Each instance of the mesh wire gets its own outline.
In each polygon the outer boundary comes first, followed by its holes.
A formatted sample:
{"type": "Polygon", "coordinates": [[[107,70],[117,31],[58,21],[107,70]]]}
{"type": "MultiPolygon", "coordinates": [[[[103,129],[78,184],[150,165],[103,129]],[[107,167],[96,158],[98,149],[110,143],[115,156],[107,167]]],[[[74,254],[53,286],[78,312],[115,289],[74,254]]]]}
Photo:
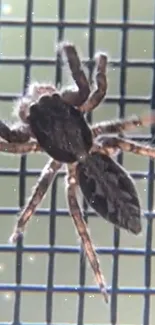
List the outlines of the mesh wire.
{"type": "MultiPolygon", "coordinates": [[[[26,28],[25,51],[25,58],[9,58],[5,57],[0,60],[0,65],[4,64],[11,65],[15,64],[24,66],[24,80],[23,91],[24,91],[30,78],[30,70],[33,65],[55,66],[56,72],[56,84],[61,83],[61,70],[55,59],[48,60],[40,58],[38,59],[31,58],[32,46],[32,27],[52,27],[57,28],[57,41],[63,40],[65,28],[77,28],[81,30],[86,27],[89,29],[88,37],[89,61],[92,61],[95,51],[95,30],[99,28],[103,29],[103,34],[105,29],[117,29],[122,30],[121,59],[112,61],[113,67],[120,67],[120,73],[119,96],[109,96],[106,100],[107,103],[119,105],[119,117],[125,117],[125,106],[127,103],[136,104],[150,104],[152,111],[155,106],[155,72],[154,68],[155,60],[155,35],[153,35],[153,53],[152,60],[138,60],[140,59],[127,60],[128,30],[152,30],[154,34],[155,22],[129,22],[129,0],[122,1],[122,21],[114,21],[96,22],[97,1],[90,0],[89,15],[89,22],[70,22],[65,19],[65,1],[61,0],[57,1],[58,9],[58,21],[33,21],[33,0],[27,0],[26,13],[26,21],[13,19],[5,20],[1,19],[0,26],[22,26],[26,28]],[[126,73],[127,67],[147,67],[153,69],[152,89],[152,93],[150,97],[128,97],[126,94],[126,73]]],[[[49,246],[23,246],[22,242],[18,243],[17,247],[12,247],[8,245],[0,245],[0,252],[16,252],[16,275],[15,284],[0,284],[0,291],[15,291],[14,314],[12,324],[16,325],[20,324],[25,325],[20,318],[21,296],[21,292],[46,292],[46,301],[45,324],[52,324],[53,302],[53,294],[56,292],[66,293],[67,292],[74,293],[79,292],[77,311],[77,320],[76,324],[80,325],[84,324],[84,293],[97,293],[98,289],[94,286],[85,286],[85,263],[82,249],[75,247],[55,246],[55,240],[56,234],[55,230],[56,220],[56,216],[60,216],[64,217],[68,215],[68,210],[57,209],[57,199],[58,191],[57,186],[58,176],[54,182],[51,192],[51,201],[50,210],[46,209],[38,209],[37,213],[41,215],[46,215],[50,217],[49,236],[49,246]],[[47,285],[30,285],[22,284],[22,254],[25,252],[49,253],[47,285]],[[54,284],[54,258],[56,253],[65,253],[80,254],[79,283],[77,287],[64,285],[58,286],[54,284]]],[[[147,210],[145,213],[147,219],[146,242],[145,249],[137,250],[135,249],[119,248],[120,238],[120,234],[118,230],[114,231],[113,248],[106,248],[102,247],[96,250],[101,255],[109,254],[114,255],[112,269],[112,288],[108,290],[111,294],[110,317],[110,324],[114,325],[117,324],[117,298],[118,294],[135,294],[144,296],[144,308],[142,311],[142,325],[150,325],[150,297],[155,294],[155,289],[151,287],[151,256],[155,256],[155,251],[151,246],[152,241],[153,205],[153,195],[154,163],[150,160],[147,180],[148,188],[147,192],[148,197],[147,210]],[[119,276],[118,272],[119,256],[122,255],[145,256],[145,281],[143,287],[123,288],[119,288],[118,281],[119,276]]],[[[26,165],[26,157],[22,156],[20,163],[20,171],[8,170],[1,170],[1,175],[6,176],[19,176],[19,207],[23,206],[25,202],[26,175],[38,176],[39,171],[28,171],[26,165]]],[[[0,215],[13,215],[17,213],[19,209],[15,208],[4,208],[0,207],[0,215]]],[[[14,99],[14,95],[0,93],[0,101],[10,101],[14,99]]],[[[146,174],[133,172],[132,176],[136,179],[146,177],[146,174]]],[[[88,63],[90,79],[92,72],[92,66],[88,63]]],[[[123,156],[119,155],[119,162],[123,164],[123,156]]],[[[85,207],[85,218],[87,221],[87,207],[85,207]]],[[[145,136],[141,135],[140,140],[146,140],[145,136]]],[[[151,132],[155,132],[152,127],[151,132]]],[[[90,218],[92,213],[89,213],[90,218]]],[[[89,118],[91,122],[91,116],[89,118]]]]}

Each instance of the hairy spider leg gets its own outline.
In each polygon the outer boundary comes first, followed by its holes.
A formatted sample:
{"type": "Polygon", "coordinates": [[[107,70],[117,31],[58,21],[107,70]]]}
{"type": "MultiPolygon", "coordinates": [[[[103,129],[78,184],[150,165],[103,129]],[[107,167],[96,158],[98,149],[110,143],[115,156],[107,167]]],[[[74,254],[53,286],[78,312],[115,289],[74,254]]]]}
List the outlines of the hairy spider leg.
{"type": "Polygon", "coordinates": [[[23,154],[35,152],[42,152],[44,151],[36,141],[27,142],[23,143],[13,143],[5,142],[0,140],[0,152],[15,154],[23,154]]]}
{"type": "Polygon", "coordinates": [[[79,108],[81,112],[85,113],[86,112],[90,112],[100,104],[101,100],[105,97],[107,89],[107,79],[106,75],[107,59],[107,55],[103,53],[97,53],[95,57],[96,65],[95,80],[96,78],[96,89],[91,92],[89,97],[88,98],[79,108]]]}
{"type": "Polygon", "coordinates": [[[76,192],[77,182],[75,174],[76,174],[75,166],[72,164],[73,165],[68,165],[68,171],[66,191],[67,191],[67,199],[69,207],[70,214],[72,217],[72,219],[79,235],[82,241],[83,247],[95,276],[96,281],[100,288],[101,292],[103,295],[106,302],[107,304],[108,302],[108,294],[106,288],[106,283],[104,278],[100,269],[100,265],[94,248],[92,242],[87,226],[82,216],[78,202],[76,196],[76,192]]]}
{"type": "Polygon", "coordinates": [[[100,144],[101,142],[101,146],[96,147],[96,151],[98,151],[102,153],[107,155],[111,155],[115,153],[116,151],[116,149],[120,149],[122,151],[129,152],[140,155],[152,158],[153,160],[155,157],[155,148],[152,147],[147,145],[140,144],[137,142],[132,141],[127,139],[124,139],[120,137],[108,137],[110,138],[105,138],[102,140],[101,138],[100,144]]]}
{"type": "Polygon", "coordinates": [[[132,116],[125,119],[120,119],[109,121],[100,122],[100,123],[92,125],[91,129],[93,137],[94,138],[100,135],[107,133],[111,134],[112,133],[122,133],[125,131],[129,131],[135,128],[140,127],[145,127],[150,125],[155,122],[155,115],[149,115],[147,116],[142,116],[140,117],[136,116],[132,116]]]}
{"type": "Polygon", "coordinates": [[[62,55],[65,54],[72,74],[72,76],[78,88],[78,90],[76,90],[72,87],[64,88],[62,91],[62,98],[68,103],[74,106],[79,106],[83,104],[87,99],[90,93],[90,86],[88,81],[85,75],[80,59],[76,49],[74,45],[68,42],[62,42],[58,44],[57,53],[62,55]]]}
{"type": "Polygon", "coordinates": [[[45,195],[51,183],[54,179],[57,173],[61,166],[61,163],[58,162],[52,159],[50,159],[45,166],[39,178],[27,203],[21,211],[18,219],[12,234],[9,241],[14,244],[23,233],[24,233],[25,227],[27,223],[30,219],[35,211],[38,205],[41,201],[45,195]]]}
{"type": "Polygon", "coordinates": [[[6,125],[3,121],[0,120],[0,137],[2,138],[8,142],[13,143],[11,142],[22,143],[27,142],[30,138],[30,129],[28,125],[21,124],[17,125],[16,124],[11,126],[11,127],[6,125]]]}

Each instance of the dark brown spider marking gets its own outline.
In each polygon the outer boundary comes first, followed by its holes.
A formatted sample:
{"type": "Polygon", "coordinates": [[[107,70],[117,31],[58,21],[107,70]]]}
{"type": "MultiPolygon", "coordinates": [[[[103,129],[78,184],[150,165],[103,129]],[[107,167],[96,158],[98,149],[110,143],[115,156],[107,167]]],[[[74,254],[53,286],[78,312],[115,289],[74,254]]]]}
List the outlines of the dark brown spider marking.
{"type": "Polygon", "coordinates": [[[37,103],[30,106],[30,114],[28,119],[30,127],[32,131],[40,145],[50,156],[59,161],[67,163],[72,163],[76,161],[87,154],[92,146],[92,134],[90,129],[83,117],[82,113],[69,104],[65,103],[58,93],[56,93],[50,96],[45,95],[41,97],[37,103]]]}
{"type": "Polygon", "coordinates": [[[141,230],[141,209],[137,192],[134,184],[131,178],[128,174],[119,164],[114,161],[109,157],[96,152],[91,154],[86,157],[85,161],[81,162],[77,165],[77,175],[79,182],[81,188],[84,196],[88,202],[91,207],[99,214],[104,218],[119,227],[125,228],[133,233],[138,234],[141,230]]]}

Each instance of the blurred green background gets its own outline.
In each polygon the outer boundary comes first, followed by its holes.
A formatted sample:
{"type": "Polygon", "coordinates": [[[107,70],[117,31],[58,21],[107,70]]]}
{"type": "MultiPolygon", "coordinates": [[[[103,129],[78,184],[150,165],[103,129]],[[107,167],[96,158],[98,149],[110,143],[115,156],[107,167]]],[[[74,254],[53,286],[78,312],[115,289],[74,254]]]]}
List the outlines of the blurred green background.
{"type": "MultiPolygon", "coordinates": [[[[25,27],[9,27],[0,25],[0,57],[25,57],[25,27]]],[[[121,255],[119,259],[119,286],[144,287],[144,257],[126,256],[121,255]]],[[[139,295],[118,295],[117,325],[125,324],[142,325],[144,301],[144,297],[139,295]]],[[[46,284],[47,278],[48,254],[29,254],[23,253],[23,270],[22,283],[27,284],[46,284]]],[[[46,28],[32,27],[32,58],[42,58],[49,59],[55,56],[55,49],[58,33],[57,28],[46,28]]],[[[153,55],[153,30],[129,30],[128,37],[128,59],[138,59],[151,60],[153,55]]],[[[55,269],[54,284],[61,285],[78,285],[79,255],[71,255],[56,254],[55,259],[55,269]]],[[[148,68],[135,68],[127,68],[126,74],[127,78],[126,90],[127,96],[150,96],[152,89],[152,70],[148,68]]],[[[53,317],[53,323],[76,323],[78,295],[63,294],[54,294],[53,317]]],[[[21,322],[45,322],[45,294],[37,293],[22,293],[21,322]]],[[[24,66],[14,65],[0,64],[0,91],[5,94],[10,93],[15,95],[21,93],[23,89],[24,66]]],[[[122,34],[119,29],[96,29],[95,34],[95,49],[107,52],[111,59],[119,59],[121,54],[121,42],[122,34]]],[[[100,295],[89,295],[85,295],[85,305],[84,322],[95,324],[110,324],[110,307],[105,306],[100,295]]],[[[49,217],[38,216],[33,218],[30,224],[24,241],[25,245],[47,245],[49,241],[49,217]]],[[[111,224],[107,224],[102,218],[90,218],[89,223],[91,235],[96,246],[102,246],[106,247],[113,246],[113,228],[111,224]]],[[[19,207],[19,195],[18,191],[19,181],[17,177],[6,177],[0,176],[1,187],[0,202],[0,207],[19,207]]],[[[79,243],[70,216],[65,218],[57,217],[56,222],[56,245],[78,245],[79,243]]],[[[122,21],[122,0],[97,0],[97,21],[112,20],[122,21]]],[[[33,20],[58,20],[58,0],[34,0],[33,20]]],[[[152,21],[154,13],[154,0],[143,1],[139,0],[130,0],[130,21],[152,21]]],[[[66,0],[65,9],[65,20],[89,21],[89,0],[78,1],[66,0]]],[[[20,18],[25,21],[27,1],[10,0],[1,2],[1,18],[5,20],[20,18]]],[[[65,39],[75,43],[83,58],[88,58],[88,45],[89,29],[65,28],[65,39]]],[[[15,283],[15,253],[0,253],[0,283],[15,283]]],[[[14,292],[0,292],[0,322],[11,322],[13,318],[14,292]]],[[[144,219],[144,227],[143,234],[137,238],[122,231],[120,235],[120,246],[126,248],[145,248],[146,242],[146,224],[144,219]]],[[[31,69],[31,81],[55,81],[55,67],[33,65],[31,69]]],[[[130,171],[147,171],[149,160],[143,157],[137,157],[131,154],[124,154],[124,166],[130,171]]],[[[93,114],[93,122],[118,117],[119,109],[118,105],[106,104],[100,106],[93,114]]],[[[108,96],[119,95],[120,69],[109,65],[108,72],[108,79],[109,85],[108,96]]],[[[16,216],[1,215],[0,244],[7,244],[16,216]]],[[[109,286],[112,282],[112,275],[113,259],[112,255],[100,256],[101,266],[109,286]]],[[[27,156],[27,169],[42,169],[47,159],[46,155],[45,154],[27,156]]],[[[8,156],[0,154],[0,168],[13,168],[18,169],[20,165],[20,157],[8,156]]],[[[141,197],[143,208],[147,210],[147,198],[148,194],[147,179],[135,181],[141,197]]],[[[130,105],[125,106],[125,115],[148,113],[150,105],[130,105]]],[[[57,208],[67,208],[65,199],[64,180],[60,178],[58,182],[57,208]]],[[[12,120],[12,102],[0,101],[0,115],[2,119],[12,120]]],[[[36,177],[26,177],[26,198],[30,195],[32,186],[36,183],[36,177]]],[[[150,325],[155,323],[155,297],[151,296],[150,325]]],[[[155,286],[155,260],[152,256],[151,279],[151,287],[155,286]]],[[[94,284],[92,273],[88,266],[86,277],[86,284],[90,285],[94,284]]],[[[63,76],[63,85],[72,82],[70,75],[64,69],[63,76]]],[[[50,190],[40,207],[49,208],[50,204],[50,190]]],[[[134,132],[149,134],[149,129],[142,129],[134,132]]],[[[155,236],[151,245],[155,248],[155,236]]],[[[153,235],[155,227],[153,224],[153,235]]]]}

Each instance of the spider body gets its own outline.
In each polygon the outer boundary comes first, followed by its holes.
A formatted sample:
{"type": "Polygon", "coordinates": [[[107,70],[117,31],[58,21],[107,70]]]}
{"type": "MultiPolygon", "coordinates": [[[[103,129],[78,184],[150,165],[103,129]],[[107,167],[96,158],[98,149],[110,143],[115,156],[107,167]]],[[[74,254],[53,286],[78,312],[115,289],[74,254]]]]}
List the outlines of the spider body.
{"type": "Polygon", "coordinates": [[[115,162],[109,157],[96,152],[88,154],[93,144],[91,131],[82,114],[74,107],[66,103],[59,94],[54,92],[52,95],[42,95],[36,103],[30,106],[30,114],[28,120],[32,131],[41,147],[52,157],[57,160],[64,163],[71,163],[81,161],[76,168],[76,175],[83,194],[89,204],[99,215],[120,227],[127,229],[138,234],[141,230],[141,210],[138,195],[134,185],[128,174],[115,162]]]}
{"type": "Polygon", "coordinates": [[[75,45],[64,42],[58,46],[59,55],[65,52],[77,89],[65,89],[58,92],[54,84],[35,84],[29,85],[25,96],[18,101],[17,106],[20,123],[10,127],[0,120],[0,151],[20,154],[31,152],[44,151],[50,155],[50,159],[44,167],[28,201],[21,210],[13,232],[10,241],[15,243],[24,232],[27,223],[40,203],[64,162],[66,166],[66,198],[68,203],[69,211],[82,243],[87,257],[94,273],[96,281],[107,303],[108,299],[105,281],[102,274],[97,256],[86,224],[77,200],[77,187],[80,186],[83,194],[89,205],[102,217],[116,226],[137,234],[141,231],[141,218],[142,212],[139,198],[134,183],[128,173],[111,157],[119,150],[155,158],[155,149],[115,135],[139,126],[145,126],[155,122],[154,116],[146,117],[136,117],[105,122],[101,122],[97,125],[88,125],[82,114],[93,111],[106,95],[107,85],[106,71],[107,57],[104,53],[98,53],[95,58],[96,66],[95,81],[92,91],[83,70],[75,45]],[[106,137],[107,132],[116,136],[106,137]]]}
{"type": "Polygon", "coordinates": [[[68,163],[72,163],[86,156],[92,146],[92,135],[91,131],[82,114],[73,106],[65,102],[57,92],[52,95],[43,95],[39,98],[38,102],[30,106],[30,113],[28,119],[31,129],[41,147],[52,157],[57,160],[61,162],[68,163]]]}

